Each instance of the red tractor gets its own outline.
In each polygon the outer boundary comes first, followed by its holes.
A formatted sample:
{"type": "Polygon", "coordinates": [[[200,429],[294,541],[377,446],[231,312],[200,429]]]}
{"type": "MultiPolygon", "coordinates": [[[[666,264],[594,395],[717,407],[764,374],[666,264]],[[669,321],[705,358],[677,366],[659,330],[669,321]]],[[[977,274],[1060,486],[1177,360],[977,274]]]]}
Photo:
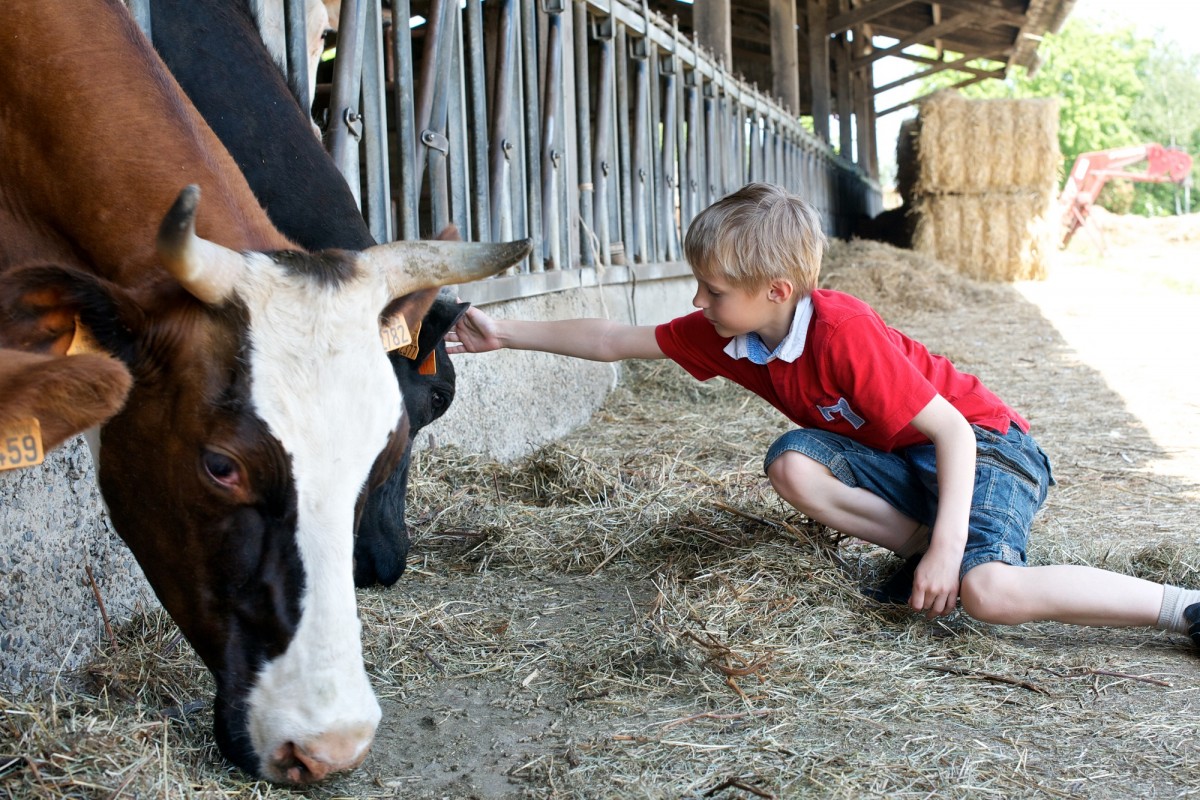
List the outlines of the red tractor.
{"type": "Polygon", "coordinates": [[[1063,233],[1062,246],[1066,247],[1072,236],[1087,220],[1091,206],[1108,180],[1114,178],[1157,183],[1172,182],[1190,186],[1193,157],[1178,149],[1167,148],[1155,143],[1146,144],[1086,153],[1078,155],[1059,198],[1063,211],[1063,233]],[[1145,160],[1148,168],[1141,172],[1128,172],[1123,168],[1145,160]]]}

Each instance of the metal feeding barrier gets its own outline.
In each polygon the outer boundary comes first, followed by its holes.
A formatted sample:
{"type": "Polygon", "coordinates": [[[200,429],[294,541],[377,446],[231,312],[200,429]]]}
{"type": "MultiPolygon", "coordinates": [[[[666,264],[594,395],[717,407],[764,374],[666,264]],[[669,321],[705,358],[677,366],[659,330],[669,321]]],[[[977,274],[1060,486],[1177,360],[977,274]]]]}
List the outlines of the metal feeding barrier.
{"type": "MultiPolygon", "coordinates": [[[[605,282],[685,273],[680,246],[689,222],[704,207],[750,181],[774,182],[805,198],[820,211],[829,235],[848,236],[856,220],[881,211],[880,186],[810,131],[805,119],[793,115],[767,95],[733,75],[679,31],[676,21],[620,0],[429,0],[424,21],[412,17],[410,0],[392,0],[389,21],[379,0],[342,0],[333,75],[324,122],[326,145],[354,191],[378,241],[425,238],[453,224],[468,241],[494,241],[531,237],[533,254],[506,277],[489,279],[471,295],[476,302],[506,299],[595,283],[603,270],[605,282]]],[[[309,106],[304,21],[306,0],[253,0],[258,4],[283,3],[286,24],[289,82],[302,105],[309,106]]],[[[136,19],[145,0],[129,0],[136,19]]]]}

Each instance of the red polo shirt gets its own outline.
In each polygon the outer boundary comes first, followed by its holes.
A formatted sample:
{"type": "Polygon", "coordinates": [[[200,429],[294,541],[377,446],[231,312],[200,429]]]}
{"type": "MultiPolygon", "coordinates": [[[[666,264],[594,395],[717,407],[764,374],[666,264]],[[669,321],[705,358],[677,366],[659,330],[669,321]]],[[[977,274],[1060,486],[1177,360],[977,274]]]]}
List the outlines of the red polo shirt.
{"type": "Polygon", "coordinates": [[[1025,432],[1029,424],[972,375],[958,371],[948,359],[930,353],[924,345],[889,327],[869,305],[847,294],[819,289],[813,293],[813,314],[802,355],[792,364],[777,358],[764,366],[728,356],[723,349],[730,340],[720,336],[699,311],[658,326],[655,338],[663,352],[700,381],[721,375],[761,396],[797,425],[828,430],[885,452],[929,442],[910,422],[937,393],[943,396],[971,423],[1005,434],[1013,421],[1025,432]]]}

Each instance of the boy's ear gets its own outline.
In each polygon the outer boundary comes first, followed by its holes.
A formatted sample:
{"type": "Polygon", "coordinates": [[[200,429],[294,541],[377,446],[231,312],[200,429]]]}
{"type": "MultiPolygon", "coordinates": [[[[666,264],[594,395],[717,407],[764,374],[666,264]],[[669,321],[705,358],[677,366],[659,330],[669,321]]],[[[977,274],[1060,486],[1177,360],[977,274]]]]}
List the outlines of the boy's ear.
{"type": "Polygon", "coordinates": [[[768,288],[768,299],[774,302],[785,302],[791,298],[794,294],[795,290],[794,284],[788,279],[778,278],[771,281],[768,288]]]}

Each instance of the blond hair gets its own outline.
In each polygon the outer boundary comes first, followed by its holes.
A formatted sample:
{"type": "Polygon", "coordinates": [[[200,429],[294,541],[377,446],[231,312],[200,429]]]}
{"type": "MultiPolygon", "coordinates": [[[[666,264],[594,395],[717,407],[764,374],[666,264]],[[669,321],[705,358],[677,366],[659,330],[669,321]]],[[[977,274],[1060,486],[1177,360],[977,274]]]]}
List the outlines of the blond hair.
{"type": "Polygon", "coordinates": [[[719,277],[737,288],[757,289],[780,277],[791,280],[800,294],[808,294],[815,290],[826,240],[817,211],[800,198],[772,184],[751,183],[711,205],[695,217],[688,229],[684,244],[685,257],[699,279],[719,277]]]}

